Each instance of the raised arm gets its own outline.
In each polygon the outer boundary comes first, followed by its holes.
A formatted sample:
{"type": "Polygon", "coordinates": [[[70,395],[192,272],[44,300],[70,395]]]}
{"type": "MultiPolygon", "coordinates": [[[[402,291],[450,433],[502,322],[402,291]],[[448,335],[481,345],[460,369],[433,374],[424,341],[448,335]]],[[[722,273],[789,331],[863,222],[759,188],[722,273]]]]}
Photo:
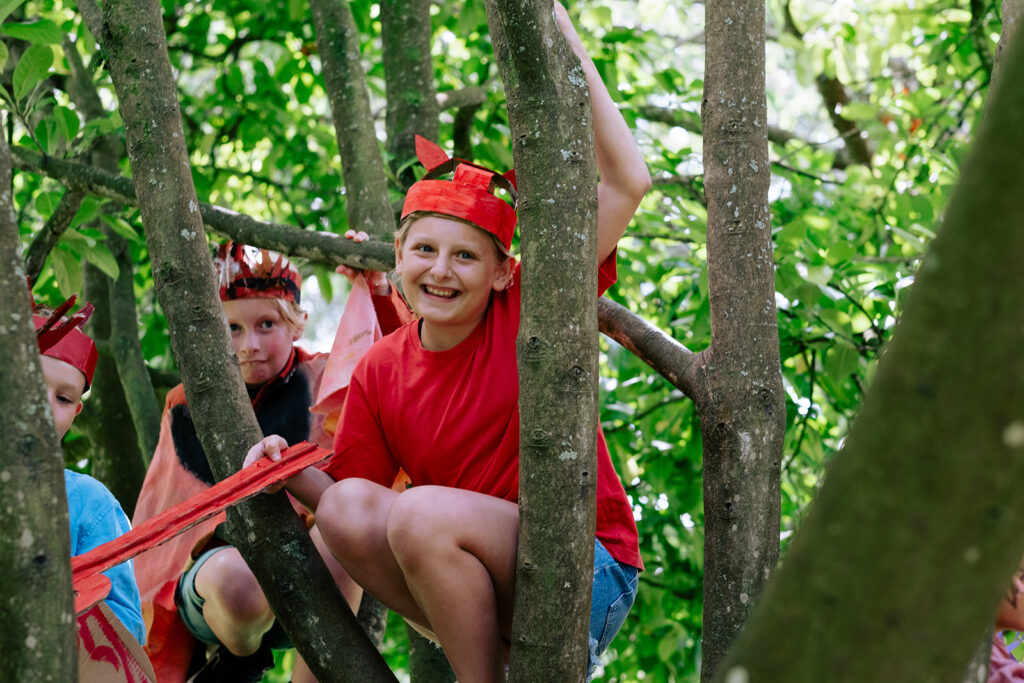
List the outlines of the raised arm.
{"type": "Polygon", "coordinates": [[[651,185],[650,175],[642,155],[634,140],[630,130],[601,79],[592,60],[586,52],[574,27],[561,3],[556,1],[554,5],[554,17],[559,28],[570,47],[580,60],[591,96],[595,139],[595,149],[599,175],[598,198],[598,263],[602,262],[612,252],[625,231],[641,200],[651,185]]]}

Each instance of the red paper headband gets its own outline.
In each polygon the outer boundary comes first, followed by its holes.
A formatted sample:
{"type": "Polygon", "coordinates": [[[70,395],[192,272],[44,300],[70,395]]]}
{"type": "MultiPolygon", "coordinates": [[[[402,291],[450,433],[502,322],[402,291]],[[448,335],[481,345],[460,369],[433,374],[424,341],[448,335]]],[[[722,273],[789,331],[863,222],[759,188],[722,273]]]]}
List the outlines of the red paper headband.
{"type": "Polygon", "coordinates": [[[301,277],[298,272],[282,253],[275,260],[267,249],[258,249],[235,243],[229,242],[220,246],[214,263],[220,285],[219,294],[222,301],[250,298],[279,298],[299,304],[301,295],[301,277]]]}
{"type": "Polygon", "coordinates": [[[411,213],[423,211],[449,216],[466,221],[494,235],[507,251],[510,247],[516,224],[516,213],[514,207],[492,193],[496,185],[505,188],[516,201],[514,169],[503,175],[478,165],[456,158],[450,158],[440,147],[417,134],[416,139],[417,158],[429,170],[425,177],[411,187],[407,194],[402,212],[403,219],[411,213]],[[455,174],[451,181],[434,179],[452,170],[455,174]]]}
{"type": "Polygon", "coordinates": [[[85,323],[91,315],[94,309],[93,304],[87,304],[78,312],[66,318],[63,315],[69,310],[77,298],[73,295],[48,316],[32,314],[40,353],[68,363],[83,373],[86,379],[85,390],[90,387],[98,359],[98,352],[94,341],[77,328],[85,323]]]}

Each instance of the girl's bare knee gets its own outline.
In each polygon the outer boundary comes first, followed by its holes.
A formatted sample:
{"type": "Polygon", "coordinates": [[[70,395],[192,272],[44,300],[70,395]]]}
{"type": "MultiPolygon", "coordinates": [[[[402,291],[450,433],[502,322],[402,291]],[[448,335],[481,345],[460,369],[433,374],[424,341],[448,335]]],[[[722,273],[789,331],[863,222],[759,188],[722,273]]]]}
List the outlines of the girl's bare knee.
{"type": "Polygon", "coordinates": [[[325,491],[318,506],[315,519],[325,545],[336,558],[360,552],[360,548],[369,548],[378,544],[388,504],[387,496],[389,490],[366,480],[358,479],[347,479],[335,483],[325,491]]]}

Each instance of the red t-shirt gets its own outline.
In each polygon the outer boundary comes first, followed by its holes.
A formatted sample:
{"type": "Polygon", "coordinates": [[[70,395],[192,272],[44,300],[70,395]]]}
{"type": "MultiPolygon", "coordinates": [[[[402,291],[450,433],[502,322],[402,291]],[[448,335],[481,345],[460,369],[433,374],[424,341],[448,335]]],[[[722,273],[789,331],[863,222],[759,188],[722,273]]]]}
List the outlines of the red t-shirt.
{"type": "MultiPolygon", "coordinates": [[[[474,491],[517,502],[518,496],[519,421],[516,340],[520,319],[520,270],[517,264],[513,286],[507,291],[493,293],[485,318],[458,346],[440,353],[424,349],[419,338],[417,320],[376,342],[355,368],[334,443],[335,455],[325,469],[335,480],[356,476],[390,487],[400,467],[405,470],[414,485],[439,485],[474,491]]],[[[642,569],[637,530],[628,500],[612,464],[601,430],[598,434],[597,537],[616,560],[642,569]]],[[[599,268],[599,285],[601,294],[616,280],[614,252],[599,268]]]]}

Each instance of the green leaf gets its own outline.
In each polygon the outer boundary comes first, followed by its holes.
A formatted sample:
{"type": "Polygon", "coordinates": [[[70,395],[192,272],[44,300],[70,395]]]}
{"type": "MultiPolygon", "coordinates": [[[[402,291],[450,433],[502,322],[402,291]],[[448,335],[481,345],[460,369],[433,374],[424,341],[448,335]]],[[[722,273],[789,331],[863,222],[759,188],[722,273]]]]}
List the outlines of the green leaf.
{"type": "Polygon", "coordinates": [[[15,99],[19,101],[26,95],[31,92],[34,87],[46,77],[53,62],[53,53],[51,47],[36,44],[29,47],[21,57],[15,69],[12,80],[15,99]]]}
{"type": "Polygon", "coordinates": [[[59,192],[50,191],[46,192],[42,192],[36,196],[34,204],[37,212],[44,218],[49,218],[55,209],[62,195],[59,192]]]}
{"type": "Polygon", "coordinates": [[[122,218],[118,216],[103,215],[101,218],[113,231],[122,237],[136,244],[141,246],[145,244],[144,238],[137,233],[133,227],[122,218]]]}
{"type": "Polygon", "coordinates": [[[54,107],[53,114],[60,132],[69,143],[76,137],[80,128],[80,121],[76,112],[66,107],[58,105],[54,107]]]}
{"type": "Polygon", "coordinates": [[[4,68],[9,58],[9,51],[7,46],[5,42],[0,41],[0,71],[4,68]]]}
{"type": "Polygon", "coordinates": [[[62,43],[64,32],[52,21],[43,19],[28,23],[13,23],[0,26],[0,33],[11,37],[37,44],[55,45],[62,43]]]}
{"type": "Polygon", "coordinates": [[[858,366],[860,358],[859,351],[851,344],[841,339],[836,341],[834,345],[828,351],[825,363],[825,372],[838,383],[842,383],[858,366]]]}
{"type": "Polygon", "coordinates": [[[80,261],[65,249],[59,246],[51,251],[50,258],[51,266],[61,294],[65,297],[80,293],[82,289],[82,273],[80,261]]]}
{"type": "Polygon", "coordinates": [[[119,274],[119,267],[115,258],[109,250],[104,244],[99,243],[91,248],[83,251],[82,256],[90,263],[99,269],[111,279],[116,280],[119,274]]]}
{"type": "Polygon", "coordinates": [[[0,23],[3,23],[9,17],[12,12],[25,2],[25,0],[6,0],[0,3],[0,23]]]}
{"type": "Polygon", "coordinates": [[[42,120],[37,124],[35,133],[40,145],[47,155],[54,156],[62,139],[56,120],[48,118],[42,120]]]}

